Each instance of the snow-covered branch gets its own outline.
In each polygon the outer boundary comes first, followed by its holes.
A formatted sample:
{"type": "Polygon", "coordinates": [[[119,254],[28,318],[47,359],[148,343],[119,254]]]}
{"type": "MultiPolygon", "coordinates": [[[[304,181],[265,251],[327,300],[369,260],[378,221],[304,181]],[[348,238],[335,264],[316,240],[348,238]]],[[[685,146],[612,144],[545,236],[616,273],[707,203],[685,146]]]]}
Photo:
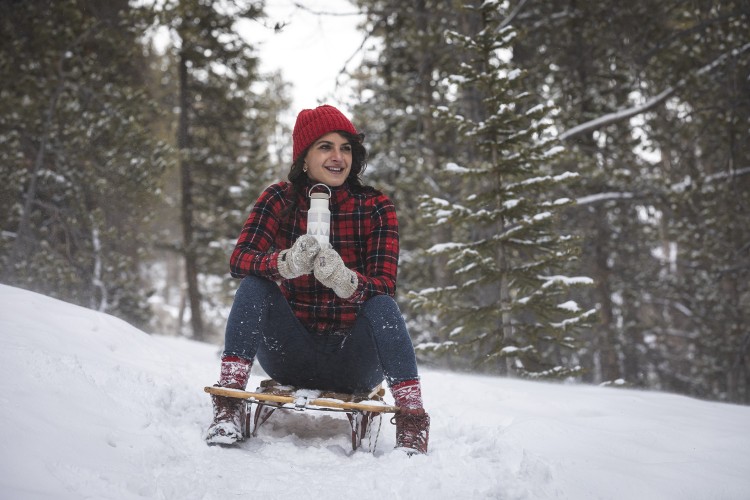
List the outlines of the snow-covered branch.
{"type": "Polygon", "coordinates": [[[716,173],[706,177],[706,182],[711,182],[720,181],[728,178],[732,178],[746,175],[750,175],[750,167],[744,167],[736,170],[716,173]]]}
{"type": "Polygon", "coordinates": [[[583,133],[597,129],[610,124],[624,120],[643,113],[655,107],[672,95],[675,91],[675,87],[670,87],[651,99],[640,105],[607,114],[595,119],[576,126],[568,130],[560,135],[560,139],[564,141],[583,133]]]}
{"type": "MultiPolygon", "coordinates": [[[[582,196],[576,199],[576,205],[584,205],[597,203],[614,200],[623,200],[644,199],[648,193],[618,192],[603,192],[582,196]]],[[[703,179],[703,183],[708,184],[746,175],[750,175],[750,167],[743,168],[715,173],[707,176],[703,179]]],[[[654,193],[658,194],[659,190],[654,193]]],[[[672,190],[676,189],[673,186],[672,190]]]]}
{"type": "MultiPolygon", "coordinates": [[[[564,141],[580,134],[595,130],[607,125],[624,120],[643,113],[652,109],[674,94],[677,89],[685,84],[688,79],[682,79],[675,85],[669,87],[654,97],[639,105],[610,113],[576,126],[560,134],[559,138],[564,141]]],[[[710,71],[722,63],[731,56],[735,57],[750,50],[750,42],[741,47],[721,55],[715,60],[699,69],[695,74],[700,76],[710,71]]]]}
{"type": "Polygon", "coordinates": [[[521,0],[519,3],[503,22],[499,24],[497,31],[500,31],[512,23],[515,18],[516,18],[523,8],[527,1],[528,0],[521,0]]]}
{"type": "Polygon", "coordinates": [[[605,201],[621,199],[630,199],[634,198],[634,194],[627,192],[611,192],[607,193],[598,193],[586,196],[582,196],[576,200],[576,204],[579,205],[591,204],[605,201]]]}

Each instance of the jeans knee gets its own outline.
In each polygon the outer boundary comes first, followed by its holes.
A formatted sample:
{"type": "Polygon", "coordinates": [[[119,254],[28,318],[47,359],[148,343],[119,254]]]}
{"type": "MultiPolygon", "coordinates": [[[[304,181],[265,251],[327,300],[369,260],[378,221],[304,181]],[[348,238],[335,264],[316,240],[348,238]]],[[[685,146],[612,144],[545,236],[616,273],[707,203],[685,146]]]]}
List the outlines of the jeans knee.
{"type": "Polygon", "coordinates": [[[264,297],[277,290],[279,290],[275,283],[265,278],[259,277],[260,276],[249,275],[242,279],[235,295],[235,300],[242,297],[264,297]]]}
{"type": "Polygon", "coordinates": [[[391,319],[403,320],[400,310],[397,303],[393,297],[386,295],[378,295],[371,298],[364,303],[362,308],[361,313],[372,320],[378,320],[383,321],[391,319]]]}

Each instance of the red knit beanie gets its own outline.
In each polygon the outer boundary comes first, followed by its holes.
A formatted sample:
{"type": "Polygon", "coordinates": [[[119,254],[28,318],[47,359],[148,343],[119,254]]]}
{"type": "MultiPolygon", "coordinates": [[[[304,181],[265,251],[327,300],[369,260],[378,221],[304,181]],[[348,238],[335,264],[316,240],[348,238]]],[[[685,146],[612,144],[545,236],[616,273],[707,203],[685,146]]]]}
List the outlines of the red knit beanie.
{"type": "Polygon", "coordinates": [[[305,109],[300,112],[297,117],[292,136],[293,140],[293,161],[296,161],[299,156],[313,143],[322,136],[335,131],[345,131],[356,135],[358,133],[351,121],[344,116],[337,108],[329,105],[322,105],[314,109],[305,109]]]}

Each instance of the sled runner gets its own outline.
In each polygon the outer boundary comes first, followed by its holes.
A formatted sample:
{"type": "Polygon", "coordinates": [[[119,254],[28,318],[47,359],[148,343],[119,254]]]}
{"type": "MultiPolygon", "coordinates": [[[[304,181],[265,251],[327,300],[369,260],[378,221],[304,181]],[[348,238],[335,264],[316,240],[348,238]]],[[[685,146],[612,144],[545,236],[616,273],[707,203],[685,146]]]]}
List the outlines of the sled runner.
{"type": "Polygon", "coordinates": [[[361,394],[350,394],[318,391],[285,386],[271,379],[263,380],[255,392],[212,386],[205,387],[204,391],[210,394],[241,399],[245,400],[244,410],[243,437],[256,436],[259,429],[277,409],[299,411],[324,411],[345,413],[351,425],[352,450],[358,449],[367,435],[373,421],[377,417],[382,418],[382,413],[395,413],[399,408],[383,403],[384,389],[380,384],[369,393],[361,394]]]}

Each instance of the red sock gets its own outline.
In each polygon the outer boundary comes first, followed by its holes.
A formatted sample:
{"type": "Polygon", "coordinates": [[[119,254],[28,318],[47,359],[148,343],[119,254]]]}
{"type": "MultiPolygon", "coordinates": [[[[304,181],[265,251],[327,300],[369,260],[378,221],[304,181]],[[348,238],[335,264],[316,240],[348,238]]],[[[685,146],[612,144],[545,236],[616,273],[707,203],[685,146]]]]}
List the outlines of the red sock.
{"type": "Polygon", "coordinates": [[[417,379],[400,382],[392,386],[391,389],[395,402],[396,406],[403,408],[414,409],[423,408],[423,404],[421,390],[421,385],[419,379],[417,379]]]}
{"type": "Polygon", "coordinates": [[[252,360],[248,360],[237,356],[228,356],[222,356],[221,365],[220,378],[218,385],[222,387],[228,387],[245,390],[247,384],[252,363],[252,360]]]}

